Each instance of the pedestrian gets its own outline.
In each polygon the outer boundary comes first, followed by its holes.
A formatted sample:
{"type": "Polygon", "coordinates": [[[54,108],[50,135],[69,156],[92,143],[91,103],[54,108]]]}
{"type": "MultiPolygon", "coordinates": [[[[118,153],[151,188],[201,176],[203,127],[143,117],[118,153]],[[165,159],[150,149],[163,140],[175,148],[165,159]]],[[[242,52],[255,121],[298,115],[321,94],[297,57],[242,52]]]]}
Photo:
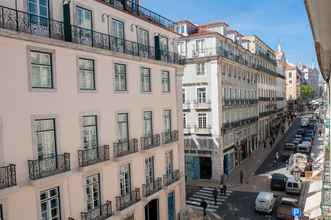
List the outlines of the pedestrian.
{"type": "Polygon", "coordinates": [[[202,199],[201,204],[200,202],[200,207],[204,208],[203,209],[203,217],[206,217],[206,210],[208,206],[207,201],[206,203],[205,199],[202,199]]]}
{"type": "Polygon", "coordinates": [[[244,173],[243,170],[240,170],[240,183],[243,184],[244,177],[244,173]]]}
{"type": "Polygon", "coordinates": [[[319,131],[319,135],[321,138],[322,134],[322,129],[320,127],[319,131]]]}
{"type": "Polygon", "coordinates": [[[214,204],[217,205],[218,189],[215,187],[213,191],[214,200],[214,204]]]}

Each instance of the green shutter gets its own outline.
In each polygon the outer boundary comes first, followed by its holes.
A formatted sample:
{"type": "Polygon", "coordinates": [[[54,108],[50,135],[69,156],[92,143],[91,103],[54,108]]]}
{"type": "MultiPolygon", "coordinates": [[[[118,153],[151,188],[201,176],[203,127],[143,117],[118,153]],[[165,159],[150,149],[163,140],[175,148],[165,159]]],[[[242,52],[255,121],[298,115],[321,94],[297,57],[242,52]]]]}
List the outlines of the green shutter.
{"type": "Polygon", "coordinates": [[[71,42],[72,40],[71,24],[70,17],[70,5],[71,4],[67,3],[63,5],[63,13],[64,19],[63,17],[64,31],[64,35],[65,41],[71,42]]]}
{"type": "Polygon", "coordinates": [[[160,41],[160,36],[156,36],[154,37],[155,45],[155,59],[157,60],[161,60],[161,56],[160,41]]]}

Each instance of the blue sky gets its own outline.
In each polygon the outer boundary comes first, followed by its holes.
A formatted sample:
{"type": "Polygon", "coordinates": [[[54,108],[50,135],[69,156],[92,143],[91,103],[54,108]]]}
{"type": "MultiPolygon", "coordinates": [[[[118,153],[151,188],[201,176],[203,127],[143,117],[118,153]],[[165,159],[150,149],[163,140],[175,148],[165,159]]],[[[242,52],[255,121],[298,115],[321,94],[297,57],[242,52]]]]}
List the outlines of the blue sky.
{"type": "Polygon", "coordinates": [[[203,0],[141,0],[142,5],[157,12],[166,17],[175,21],[184,19],[189,20],[196,24],[200,24],[215,21],[224,21],[243,34],[256,34],[275,50],[280,42],[286,53],[287,58],[289,62],[297,64],[302,63],[310,65],[316,60],[313,42],[309,23],[304,5],[304,0],[203,0]]]}

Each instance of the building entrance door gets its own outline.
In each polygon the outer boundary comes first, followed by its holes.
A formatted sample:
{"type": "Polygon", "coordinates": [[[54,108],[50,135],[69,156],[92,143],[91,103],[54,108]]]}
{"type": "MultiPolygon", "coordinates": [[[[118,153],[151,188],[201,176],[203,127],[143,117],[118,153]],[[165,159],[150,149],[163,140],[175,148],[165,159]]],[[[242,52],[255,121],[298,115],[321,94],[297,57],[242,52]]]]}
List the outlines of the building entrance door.
{"type": "Polygon", "coordinates": [[[212,173],[212,162],[210,157],[201,157],[199,158],[200,162],[200,178],[203,179],[211,179],[212,173]]]}
{"type": "Polygon", "coordinates": [[[159,220],[159,204],[158,199],[153,199],[155,200],[151,200],[145,207],[145,220],[159,220]]]}

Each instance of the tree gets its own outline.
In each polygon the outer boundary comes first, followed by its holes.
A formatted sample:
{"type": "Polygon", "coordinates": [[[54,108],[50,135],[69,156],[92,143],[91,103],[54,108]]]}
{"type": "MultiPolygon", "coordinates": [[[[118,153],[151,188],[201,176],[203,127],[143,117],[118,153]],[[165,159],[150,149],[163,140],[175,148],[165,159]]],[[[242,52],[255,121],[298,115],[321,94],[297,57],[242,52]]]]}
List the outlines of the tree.
{"type": "Polygon", "coordinates": [[[302,84],[304,85],[301,85],[300,89],[302,98],[305,100],[306,100],[310,99],[314,97],[314,88],[310,85],[306,84],[302,84]]]}

